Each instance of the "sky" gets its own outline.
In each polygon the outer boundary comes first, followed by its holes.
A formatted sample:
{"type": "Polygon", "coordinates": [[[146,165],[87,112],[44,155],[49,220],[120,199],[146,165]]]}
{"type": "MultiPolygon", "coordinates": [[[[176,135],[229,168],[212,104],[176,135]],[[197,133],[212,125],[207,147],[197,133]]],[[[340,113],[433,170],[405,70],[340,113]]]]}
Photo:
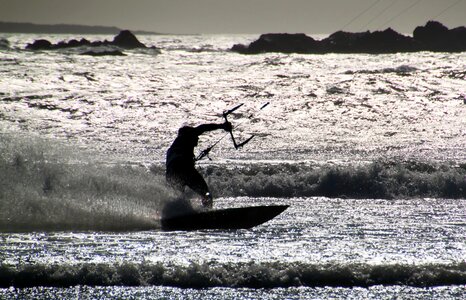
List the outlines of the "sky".
{"type": "Polygon", "coordinates": [[[258,33],[277,32],[326,34],[341,30],[349,31],[382,30],[390,27],[402,33],[412,33],[415,27],[433,19],[438,20],[448,27],[466,26],[466,0],[0,0],[0,22],[27,22],[41,24],[69,24],[115,26],[122,29],[154,31],[164,33],[189,34],[198,33],[214,34],[223,33],[258,33]]]}

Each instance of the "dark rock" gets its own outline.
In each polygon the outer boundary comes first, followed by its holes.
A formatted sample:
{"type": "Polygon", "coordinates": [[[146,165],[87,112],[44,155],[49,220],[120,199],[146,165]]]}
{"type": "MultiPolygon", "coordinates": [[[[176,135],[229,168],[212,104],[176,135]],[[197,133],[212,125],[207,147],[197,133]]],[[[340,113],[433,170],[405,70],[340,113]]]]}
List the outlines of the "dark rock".
{"type": "Polygon", "coordinates": [[[449,30],[447,27],[440,23],[435,21],[430,21],[424,26],[420,26],[416,27],[413,33],[413,38],[424,45],[425,50],[434,51],[444,51],[449,52],[466,51],[466,27],[459,27],[449,30]]]}
{"type": "Polygon", "coordinates": [[[397,32],[390,28],[386,29],[387,30],[373,32],[365,36],[361,39],[359,47],[360,47],[359,52],[370,53],[387,53],[408,52],[412,52],[421,50],[420,45],[412,38],[401,34],[397,32]]]}
{"type": "Polygon", "coordinates": [[[67,46],[70,47],[78,47],[83,45],[78,41],[74,39],[73,39],[69,41],[67,46]]]}
{"type": "Polygon", "coordinates": [[[465,26],[461,26],[450,30],[450,34],[455,41],[458,48],[458,51],[466,51],[466,28],[465,26]]]}
{"type": "Polygon", "coordinates": [[[434,21],[430,21],[424,26],[420,26],[416,27],[413,33],[413,37],[418,40],[423,41],[429,41],[433,39],[443,38],[443,35],[448,34],[448,28],[439,22],[434,21]]]}
{"type": "Polygon", "coordinates": [[[245,54],[251,54],[253,53],[248,53],[248,46],[247,46],[243,44],[234,44],[231,49],[231,51],[240,53],[245,54]]]}
{"type": "Polygon", "coordinates": [[[466,27],[460,27],[450,30],[438,22],[430,21],[423,27],[417,27],[414,32],[413,37],[403,35],[390,28],[383,31],[370,32],[370,31],[354,33],[339,31],[334,33],[321,41],[317,41],[310,37],[303,34],[263,34],[255,41],[248,45],[236,44],[230,50],[245,54],[254,54],[268,52],[297,53],[369,53],[373,54],[424,51],[445,51],[449,52],[466,51],[466,27]]]}
{"type": "Polygon", "coordinates": [[[450,34],[455,38],[459,40],[461,40],[462,44],[466,43],[466,27],[464,26],[460,26],[462,27],[457,27],[453,29],[450,30],[450,34]]]}
{"type": "Polygon", "coordinates": [[[52,43],[49,41],[44,39],[40,39],[35,41],[31,44],[26,45],[26,49],[33,50],[48,50],[52,49],[52,43]]]}
{"type": "MultiPolygon", "coordinates": [[[[83,38],[80,40],[73,39],[67,42],[65,41],[61,41],[55,44],[43,39],[34,41],[32,44],[28,44],[25,48],[32,50],[51,50],[58,49],[73,48],[85,46],[91,47],[110,46],[116,46],[122,48],[128,49],[141,48],[147,48],[143,43],[139,42],[135,36],[128,30],[124,30],[119,33],[113,40],[112,42],[106,40],[102,41],[97,41],[91,42],[83,38]]],[[[156,49],[155,47],[152,48],[156,49]]]]}
{"type": "Polygon", "coordinates": [[[299,53],[390,53],[420,51],[420,45],[410,37],[402,35],[389,28],[384,31],[352,33],[348,32],[338,31],[321,41],[317,41],[303,34],[269,34],[261,35],[259,39],[253,42],[248,46],[240,45],[236,45],[231,49],[234,51],[251,54],[266,52],[299,53]]]}
{"type": "Polygon", "coordinates": [[[360,48],[359,42],[365,38],[370,35],[370,32],[353,33],[341,31],[337,31],[329,36],[329,37],[321,41],[325,53],[326,52],[332,52],[349,53],[355,51],[355,49],[360,48]]]}
{"type": "Polygon", "coordinates": [[[237,45],[233,46],[232,50],[242,53],[249,54],[254,54],[266,52],[298,53],[309,53],[313,51],[317,51],[318,44],[316,40],[304,34],[288,34],[265,34],[261,35],[259,39],[253,42],[248,46],[241,45],[237,45]]]}
{"type": "Polygon", "coordinates": [[[134,34],[133,34],[128,30],[123,30],[114,38],[112,43],[117,46],[128,49],[141,48],[146,48],[146,46],[137,39],[134,34]]]}
{"type": "Polygon", "coordinates": [[[88,40],[84,38],[83,37],[80,41],[81,44],[85,45],[89,45],[91,42],[88,40]]]}
{"type": "Polygon", "coordinates": [[[54,48],[58,48],[59,49],[63,48],[67,48],[69,47],[67,42],[63,41],[58,42],[56,45],[51,46],[54,48]]]}

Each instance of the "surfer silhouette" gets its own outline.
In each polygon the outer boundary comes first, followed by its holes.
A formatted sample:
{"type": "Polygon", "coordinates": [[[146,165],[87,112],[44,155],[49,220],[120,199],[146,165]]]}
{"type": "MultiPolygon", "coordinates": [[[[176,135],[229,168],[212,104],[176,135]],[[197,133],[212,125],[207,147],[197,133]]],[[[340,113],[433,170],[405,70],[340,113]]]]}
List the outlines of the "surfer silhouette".
{"type": "Polygon", "coordinates": [[[166,160],[166,180],[172,187],[182,192],[187,186],[202,197],[202,205],[207,208],[212,208],[213,202],[213,198],[207,185],[203,177],[195,168],[195,162],[194,149],[198,144],[199,136],[206,132],[222,129],[231,133],[232,125],[227,121],[219,124],[215,123],[202,124],[196,127],[185,126],[180,128],[177,136],[167,151],[166,160]]]}

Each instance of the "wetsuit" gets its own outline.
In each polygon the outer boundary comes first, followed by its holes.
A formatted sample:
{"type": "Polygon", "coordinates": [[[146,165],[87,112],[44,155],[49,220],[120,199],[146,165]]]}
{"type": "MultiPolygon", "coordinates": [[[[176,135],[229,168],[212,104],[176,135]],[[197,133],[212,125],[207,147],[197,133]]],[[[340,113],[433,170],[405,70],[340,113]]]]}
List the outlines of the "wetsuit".
{"type": "Polygon", "coordinates": [[[195,127],[186,126],[179,129],[178,135],[168,150],[166,157],[166,179],[171,186],[183,192],[186,185],[202,197],[202,204],[206,207],[212,208],[212,196],[204,179],[195,168],[195,163],[194,148],[198,145],[199,136],[205,132],[219,129],[223,129],[227,131],[231,130],[231,125],[228,121],[222,124],[205,124],[195,127]]]}

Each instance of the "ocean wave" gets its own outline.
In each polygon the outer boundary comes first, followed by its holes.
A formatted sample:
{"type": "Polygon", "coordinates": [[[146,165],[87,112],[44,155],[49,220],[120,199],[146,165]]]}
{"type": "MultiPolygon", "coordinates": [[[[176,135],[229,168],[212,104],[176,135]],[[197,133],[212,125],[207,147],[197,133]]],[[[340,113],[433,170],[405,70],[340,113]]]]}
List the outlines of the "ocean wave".
{"type": "Polygon", "coordinates": [[[1,38],[0,39],[0,49],[8,49],[10,48],[10,44],[8,40],[9,39],[1,38]]]}
{"type": "Polygon", "coordinates": [[[387,68],[371,70],[370,69],[366,69],[355,71],[349,70],[344,73],[349,75],[354,74],[386,74],[393,73],[399,75],[408,75],[417,71],[419,70],[415,67],[408,65],[400,65],[400,66],[393,68],[387,68]]]}
{"type": "MultiPolygon", "coordinates": [[[[0,231],[55,230],[135,230],[159,228],[160,214],[166,204],[179,196],[165,182],[165,167],[161,164],[148,167],[139,164],[105,163],[90,159],[80,152],[43,140],[34,142],[30,137],[22,145],[18,136],[14,142],[4,136],[0,151],[0,231]]],[[[359,165],[324,165],[318,166],[296,163],[267,163],[253,162],[235,166],[207,164],[199,168],[208,182],[214,197],[269,197],[282,198],[319,196],[334,198],[375,199],[436,198],[466,199],[466,164],[438,163],[411,161],[378,161],[359,165]]]]}
{"type": "Polygon", "coordinates": [[[149,285],[191,288],[227,287],[263,288],[294,287],[298,286],[315,287],[331,286],[336,287],[367,287],[377,285],[404,285],[420,287],[425,287],[466,284],[466,263],[461,263],[413,265],[409,264],[382,264],[378,265],[364,264],[311,264],[299,262],[284,263],[280,262],[251,262],[237,263],[218,263],[214,262],[192,263],[188,265],[168,265],[161,263],[151,264],[147,263],[93,264],[89,263],[72,265],[66,264],[47,265],[43,264],[14,266],[0,265],[0,287],[26,287],[43,286],[64,287],[81,285],[94,286],[144,286],[149,285]]]}
{"type": "Polygon", "coordinates": [[[201,170],[209,182],[215,195],[226,196],[275,197],[311,197],[316,196],[365,199],[372,199],[435,198],[443,198],[466,199],[466,164],[424,162],[416,161],[401,161],[387,160],[358,165],[336,165],[313,166],[302,164],[253,164],[241,167],[225,168],[227,167],[207,166],[201,170]]]}
{"type": "Polygon", "coordinates": [[[205,44],[207,45],[189,46],[182,45],[180,46],[168,46],[164,48],[162,46],[161,50],[164,51],[176,51],[194,53],[212,53],[223,52],[227,52],[230,50],[219,48],[213,45],[205,44]]]}

